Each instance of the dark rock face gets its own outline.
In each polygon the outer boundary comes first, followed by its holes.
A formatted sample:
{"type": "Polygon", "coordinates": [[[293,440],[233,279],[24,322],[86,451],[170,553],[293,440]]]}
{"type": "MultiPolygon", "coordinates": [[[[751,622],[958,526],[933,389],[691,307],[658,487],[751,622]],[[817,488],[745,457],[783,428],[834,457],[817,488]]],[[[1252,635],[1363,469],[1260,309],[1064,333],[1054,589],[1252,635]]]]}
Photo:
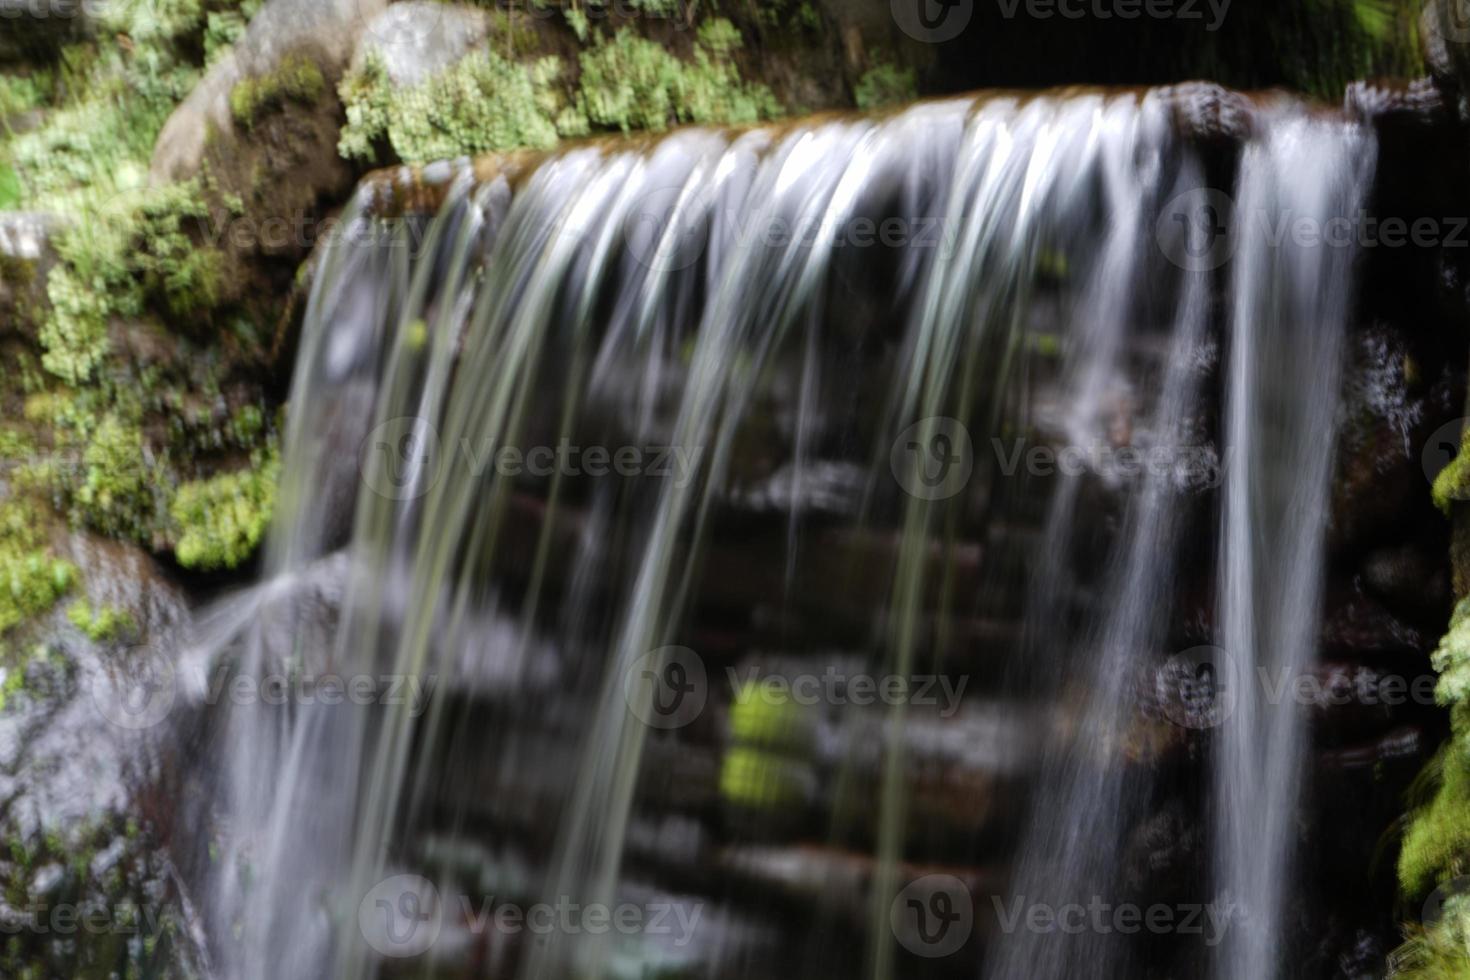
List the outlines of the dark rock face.
{"type": "Polygon", "coordinates": [[[50,56],[62,45],[91,29],[90,14],[92,6],[83,0],[0,0],[0,60],[50,56]]]}
{"type": "Polygon", "coordinates": [[[80,534],[66,543],[66,557],[85,570],[89,595],[77,601],[112,610],[126,622],[112,635],[96,640],[68,620],[65,603],[16,642],[33,647],[22,678],[6,680],[5,710],[0,716],[0,831],[7,845],[0,863],[0,916],[11,939],[0,953],[0,973],[18,977],[42,963],[49,976],[102,977],[141,971],[151,976],[180,977],[197,974],[193,917],[164,846],[172,829],[173,809],[165,789],[172,746],[158,712],[129,700],[136,671],[153,668],[155,655],[186,615],[185,598],[140,550],[80,534]]]}

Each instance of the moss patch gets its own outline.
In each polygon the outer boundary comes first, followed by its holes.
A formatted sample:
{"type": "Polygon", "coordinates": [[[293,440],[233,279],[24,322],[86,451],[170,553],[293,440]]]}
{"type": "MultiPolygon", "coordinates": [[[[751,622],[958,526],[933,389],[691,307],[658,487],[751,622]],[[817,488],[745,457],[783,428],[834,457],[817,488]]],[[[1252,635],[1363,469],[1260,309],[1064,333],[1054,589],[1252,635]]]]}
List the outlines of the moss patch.
{"type": "Polygon", "coordinates": [[[76,582],[76,570],[70,563],[56,557],[47,545],[41,529],[45,525],[34,506],[20,499],[13,498],[0,502],[0,635],[32,617],[49,610],[76,582]]]}
{"type": "Polygon", "coordinates": [[[300,55],[286,57],[276,70],[260,77],[246,79],[235,86],[230,95],[231,109],[236,122],[248,129],[253,126],[258,116],[271,109],[277,109],[289,102],[311,105],[321,100],[328,91],[327,83],[320,69],[312,59],[300,55]]]}
{"type": "MultiPolygon", "coordinates": [[[[677,123],[740,124],[778,117],[783,110],[767,87],[743,79],[734,58],[743,41],[729,20],[714,18],[700,26],[690,59],[679,58],[660,44],[623,28],[610,37],[598,36],[578,55],[575,73],[560,56],[547,55],[522,62],[507,59],[491,47],[467,57],[439,75],[415,87],[395,90],[381,61],[372,57],[343,81],[339,91],[348,115],[338,148],[346,159],[374,160],[383,143],[401,160],[412,163],[523,148],[550,149],[562,138],[582,136],[597,130],[664,130],[677,123]]],[[[590,29],[582,23],[578,36],[588,38],[590,29]]]]}
{"type": "Polygon", "coordinates": [[[71,604],[67,611],[68,620],[95,642],[105,642],[136,632],[137,626],[132,617],[127,611],[111,605],[94,606],[84,601],[71,604]]]}
{"type": "Polygon", "coordinates": [[[251,555],[264,536],[273,514],[280,462],[275,451],[253,458],[251,468],[181,485],[169,511],[181,529],[176,550],[177,559],[183,567],[205,570],[235,567],[251,555]]]}
{"type": "Polygon", "coordinates": [[[911,101],[917,97],[917,82],[915,70],[908,68],[901,68],[889,63],[880,63],[862,75],[854,91],[855,102],[859,108],[865,110],[887,105],[911,101]]]}

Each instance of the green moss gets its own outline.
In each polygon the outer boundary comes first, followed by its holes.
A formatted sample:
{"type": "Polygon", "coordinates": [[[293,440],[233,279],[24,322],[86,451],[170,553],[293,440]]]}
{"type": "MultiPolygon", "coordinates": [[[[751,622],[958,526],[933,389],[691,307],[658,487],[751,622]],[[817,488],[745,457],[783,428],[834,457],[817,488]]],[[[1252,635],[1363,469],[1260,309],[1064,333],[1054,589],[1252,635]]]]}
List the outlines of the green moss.
{"type": "Polygon", "coordinates": [[[1440,882],[1453,877],[1466,867],[1465,857],[1470,854],[1470,759],[1463,745],[1453,739],[1441,749],[1432,770],[1439,783],[1429,804],[1414,810],[1401,850],[1398,869],[1400,885],[1405,896],[1414,899],[1424,898],[1440,882]]]}
{"type": "Polygon", "coordinates": [[[19,178],[14,169],[4,162],[0,162],[0,210],[12,209],[20,202],[22,190],[19,178]]]}
{"type": "MultiPolygon", "coordinates": [[[[779,116],[782,110],[766,86],[743,82],[733,57],[742,44],[740,34],[729,21],[718,17],[700,26],[691,61],[680,60],[661,45],[624,28],[610,38],[600,38],[579,56],[580,75],[574,88],[568,81],[564,63],[553,55],[518,64],[492,49],[470,55],[440,75],[408,90],[394,89],[380,60],[371,57],[343,81],[340,91],[348,119],[338,147],[344,157],[371,161],[385,142],[401,160],[412,163],[521,148],[550,149],[561,138],[584,136],[596,129],[661,131],[679,122],[712,124],[747,123],[779,116]]],[[[591,33],[575,8],[567,12],[580,36],[591,33]]]]}
{"type": "Polygon", "coordinates": [[[76,570],[70,563],[55,557],[47,546],[42,531],[43,523],[33,506],[16,497],[0,502],[0,634],[49,609],[71,588],[76,579],[76,570]]]}
{"type": "Polygon", "coordinates": [[[736,747],[729,750],[724,757],[720,777],[720,792],[725,800],[738,806],[759,809],[789,806],[800,803],[805,797],[808,770],[800,763],[775,753],[747,747],[736,747]]]}
{"type": "Polygon", "coordinates": [[[202,227],[209,215],[199,181],[122,193],[78,219],[54,241],[61,262],[50,272],[46,291],[51,304],[38,335],[43,349],[42,366],[73,386],[89,381],[108,352],[108,325],[113,317],[139,317],[151,302],[176,322],[192,323],[192,316],[217,305],[222,286],[223,254],[213,246],[197,244],[189,233],[190,226],[202,227]]]}
{"type": "Polygon", "coordinates": [[[185,45],[181,47],[172,32],[194,15],[186,14],[180,21],[169,2],[155,4],[150,0],[122,0],[108,7],[106,23],[117,28],[92,42],[66,48],[54,73],[36,83],[36,90],[8,96],[29,101],[45,97],[51,104],[38,128],[10,139],[0,151],[19,177],[23,207],[59,212],[85,211],[121,191],[143,187],[155,140],[167,117],[198,80],[200,73],[185,45]]]}
{"type": "Polygon", "coordinates": [[[114,606],[106,605],[95,607],[83,600],[71,605],[66,612],[68,620],[95,642],[106,642],[136,632],[137,626],[131,615],[125,610],[114,606]]]}
{"type": "Polygon", "coordinates": [[[1470,499],[1470,453],[1467,449],[1467,438],[1470,438],[1470,426],[1462,432],[1460,447],[1455,457],[1435,478],[1432,488],[1432,495],[1435,505],[1447,515],[1450,513],[1452,502],[1470,499]]]}
{"type": "Polygon", "coordinates": [[[866,110],[886,105],[913,101],[917,96],[917,81],[913,69],[900,68],[889,63],[879,63],[862,75],[854,90],[855,101],[858,108],[866,110]]]}
{"type": "Polygon", "coordinates": [[[344,157],[370,159],[379,140],[386,140],[400,159],[411,163],[526,147],[545,149],[555,145],[559,136],[555,120],[566,99],[556,90],[562,67],[559,58],[545,58],[528,67],[508,60],[490,49],[464,58],[453,67],[417,87],[394,91],[381,60],[369,57],[361,69],[345,78],[339,92],[347,109],[347,123],[342,132],[339,148],[344,157]]]}
{"type": "Polygon", "coordinates": [[[105,534],[145,541],[155,521],[157,487],[150,478],[144,462],[142,435],[136,425],[127,423],[114,414],[107,414],[95,429],[83,453],[83,476],[79,486],[75,488],[71,501],[73,518],[105,534]]]}
{"type": "Polygon", "coordinates": [[[783,689],[764,690],[760,682],[748,682],[737,691],[730,710],[730,733],[734,740],[745,745],[769,748],[794,749],[809,745],[811,740],[811,728],[807,715],[802,706],[785,694],[783,689]]]}
{"type": "Polygon", "coordinates": [[[252,127],[261,114],[268,110],[278,108],[292,101],[307,105],[320,101],[327,91],[327,83],[319,67],[309,58],[297,55],[284,58],[276,70],[260,77],[246,79],[237,84],[230,94],[231,109],[236,122],[247,128],[252,127]]]}
{"type": "Polygon", "coordinates": [[[1448,898],[1441,907],[1439,919],[1426,929],[1412,923],[1406,929],[1407,941],[1392,955],[1390,976],[1396,980],[1461,980],[1470,975],[1470,896],[1455,895],[1448,898]]]}
{"type": "Polygon", "coordinates": [[[727,19],[715,18],[700,26],[693,62],[681,61],[656,42],[640,37],[625,28],[582,54],[579,103],[592,125],[626,131],[641,129],[660,131],[675,123],[726,124],[750,123],[780,116],[780,106],[765,85],[744,82],[731,56],[742,45],[739,33],[727,19]]]}
{"type": "Polygon", "coordinates": [[[252,468],[180,485],[169,512],[180,529],[176,547],[176,558],[183,567],[207,570],[235,567],[251,555],[264,536],[273,513],[280,462],[278,454],[272,451],[252,457],[252,468]]]}

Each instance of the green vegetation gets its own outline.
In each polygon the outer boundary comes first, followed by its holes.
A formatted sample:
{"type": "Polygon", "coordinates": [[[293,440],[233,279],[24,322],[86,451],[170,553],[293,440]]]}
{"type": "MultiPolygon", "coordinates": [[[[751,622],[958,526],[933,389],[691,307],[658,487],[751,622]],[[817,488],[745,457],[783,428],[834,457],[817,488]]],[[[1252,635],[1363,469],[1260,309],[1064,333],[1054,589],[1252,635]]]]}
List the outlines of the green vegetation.
{"type": "Polygon", "coordinates": [[[699,28],[692,61],[680,60],[659,44],[624,28],[610,38],[598,37],[578,58],[579,75],[573,84],[562,58],[547,55],[523,63],[506,59],[492,47],[466,57],[446,71],[414,88],[394,89],[380,60],[371,57],[344,80],[339,90],[348,115],[338,148],[348,159],[374,159],[379,143],[385,142],[399,159],[412,163],[521,148],[550,149],[561,138],[582,136],[596,129],[661,131],[676,123],[737,124],[778,117],[782,109],[766,86],[743,81],[732,57],[742,44],[739,33],[727,19],[712,19],[699,28]]]}
{"type": "Polygon", "coordinates": [[[49,276],[47,290],[51,310],[39,329],[45,369],[72,385],[87,382],[108,351],[108,324],[113,317],[139,317],[152,300],[167,313],[181,319],[214,306],[219,297],[222,257],[217,248],[196,244],[186,231],[191,224],[202,229],[210,216],[198,181],[122,193],[89,212],[53,241],[61,263],[49,276]]]}
{"type": "Polygon", "coordinates": [[[0,635],[28,619],[49,609],[71,588],[76,579],[76,570],[71,564],[56,557],[47,546],[43,531],[45,525],[30,503],[13,497],[0,503],[0,635]]]}
{"type": "Polygon", "coordinates": [[[114,606],[106,605],[95,607],[83,600],[71,605],[66,612],[68,620],[95,642],[107,642],[135,632],[138,626],[127,611],[114,606]]]}
{"type": "Polygon", "coordinates": [[[1452,502],[1459,500],[1470,499],[1470,442],[1470,426],[1461,434],[1461,444],[1456,455],[1435,479],[1432,488],[1432,494],[1435,505],[1445,514],[1449,515],[1452,502]]]}
{"type": "Polygon", "coordinates": [[[181,530],[176,549],[177,560],[185,567],[206,570],[234,567],[247,558],[262,539],[269,525],[274,506],[280,463],[278,454],[272,452],[253,458],[251,469],[184,484],[179,489],[169,510],[181,530]]]}
{"type": "Polygon", "coordinates": [[[319,67],[311,60],[301,55],[285,58],[275,71],[257,78],[247,78],[236,85],[230,93],[231,110],[237,123],[249,130],[263,112],[280,108],[290,101],[312,106],[327,94],[327,83],[319,67]]]}
{"type": "Polygon", "coordinates": [[[813,736],[811,718],[804,707],[791,699],[783,688],[766,688],[758,680],[744,683],[736,693],[730,712],[730,732],[732,743],[723,760],[720,781],[721,794],[727,801],[741,807],[756,809],[798,804],[805,798],[811,780],[810,767],[804,757],[810,748],[813,736]]]}
{"type": "Polygon", "coordinates": [[[579,104],[592,125],[626,131],[633,129],[663,130],[673,123],[728,124],[751,123],[780,116],[782,110],[768,87],[743,81],[732,57],[741,46],[740,34],[729,20],[715,18],[700,25],[692,63],[679,60],[660,45],[624,29],[582,53],[579,104]]]}
{"type": "Polygon", "coordinates": [[[529,67],[513,62],[488,49],[464,59],[449,70],[412,89],[393,90],[381,61],[370,57],[361,71],[348,75],[340,89],[348,120],[341,134],[340,151],[347,158],[372,158],[376,141],[386,139],[401,160],[416,162],[522,147],[549,148],[559,139],[556,117],[563,103],[555,84],[562,67],[558,58],[544,58],[529,67]]]}
{"type": "Polygon", "coordinates": [[[857,106],[865,110],[892,104],[913,101],[917,96],[917,83],[915,70],[899,68],[889,63],[880,63],[864,74],[855,87],[854,95],[857,106]]]}

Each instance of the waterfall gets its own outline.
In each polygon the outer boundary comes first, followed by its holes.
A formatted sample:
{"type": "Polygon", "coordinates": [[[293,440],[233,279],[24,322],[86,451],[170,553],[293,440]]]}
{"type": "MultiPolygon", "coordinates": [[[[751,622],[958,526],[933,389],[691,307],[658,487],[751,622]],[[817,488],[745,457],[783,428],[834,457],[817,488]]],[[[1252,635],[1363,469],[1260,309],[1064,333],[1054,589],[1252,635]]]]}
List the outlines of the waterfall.
{"type": "Polygon", "coordinates": [[[1306,734],[1304,712],[1288,698],[1269,697],[1284,681],[1305,676],[1314,659],[1340,373],[1352,296],[1353,240],[1330,244],[1290,234],[1278,237],[1286,219],[1326,231],[1363,208],[1375,152],[1360,131],[1289,112],[1271,119],[1263,137],[1244,150],[1237,190],[1237,212],[1246,223],[1233,264],[1230,346],[1223,441],[1234,465],[1228,468],[1221,511],[1217,612],[1230,711],[1220,727],[1214,801],[1216,872],[1222,894],[1242,906],[1242,927],[1227,935],[1218,972],[1221,977],[1242,978],[1281,975],[1282,937],[1306,734]]]}
{"type": "Polygon", "coordinates": [[[543,157],[435,165],[367,180],[317,262],[290,397],[280,500],[260,583],[200,613],[186,664],[194,699],[277,676],[295,696],[228,701],[211,721],[208,890],[212,952],[226,978],[512,975],[527,980],[664,976],[1126,976],[1214,967],[1222,977],[1273,976],[1305,732],[1293,706],[1257,703],[1249,669],[1301,670],[1312,656],[1339,356],[1352,293],[1352,253],[1251,238],[1242,220],[1351,214],[1364,193],[1372,143],[1351,123],[1284,104],[1264,114],[1237,162],[1196,144],[1175,111],[1188,90],[986,95],[920,104],[881,118],[830,118],[744,131],[682,130],[652,142],[581,145],[543,157]],[[1214,832],[1214,865],[1187,876],[1180,901],[1225,896],[1248,917],[1218,948],[1097,931],[1066,935],[1016,926],[1007,908],[1147,901],[1159,885],[1128,870],[1125,852],[1162,797],[1177,789],[1180,754],[1209,750],[1214,779],[1188,818],[1214,832]],[[1174,700],[1186,603],[1212,588],[1233,713],[1174,700]],[[527,908],[664,910],[680,930],[507,927],[488,912],[527,908]],[[1190,203],[1236,172],[1234,259],[1199,263],[1190,203]],[[836,676],[819,699],[795,699],[792,684],[836,676]]]}

